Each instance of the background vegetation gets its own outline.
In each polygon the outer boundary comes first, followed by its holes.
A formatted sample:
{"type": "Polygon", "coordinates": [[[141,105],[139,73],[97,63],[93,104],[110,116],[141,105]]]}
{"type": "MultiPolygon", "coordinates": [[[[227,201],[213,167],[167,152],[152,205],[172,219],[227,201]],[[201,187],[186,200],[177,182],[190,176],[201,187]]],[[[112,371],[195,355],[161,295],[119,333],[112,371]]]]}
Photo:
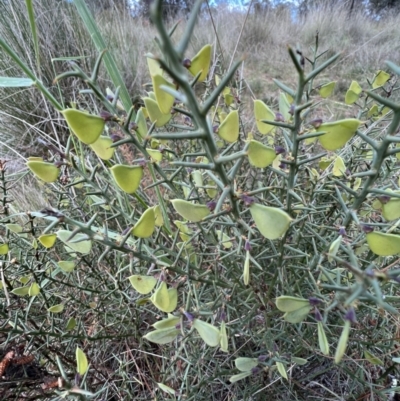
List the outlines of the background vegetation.
{"type": "MultiPolygon", "coordinates": [[[[7,214],[15,215],[13,222],[23,226],[27,238],[5,230],[4,235],[19,251],[15,265],[9,259],[2,281],[14,289],[18,280],[51,280],[46,294],[39,305],[4,292],[1,325],[3,355],[11,348],[35,357],[35,363],[10,365],[1,391],[4,399],[60,399],[65,388],[51,394],[36,391],[40,385],[52,382],[61,376],[69,386],[70,397],[91,397],[78,391],[81,378],[74,379],[74,349],[78,345],[86,351],[92,367],[81,388],[96,394],[95,400],[158,399],[215,400],[386,399],[392,377],[398,377],[392,356],[397,356],[398,317],[375,305],[359,307],[358,322],[352,330],[345,363],[335,365],[318,351],[315,321],[293,326],[283,320],[272,299],[289,292],[307,297],[314,294],[316,284],[304,278],[312,258],[297,259],[289,248],[286,259],[296,261],[284,269],[262,249],[275,246],[257,239],[252,242],[254,256],[251,287],[242,286],[242,255],[233,254],[203,233],[206,239],[192,241],[200,258],[193,261],[189,251],[184,258],[176,255],[176,239],[160,230],[153,243],[139,242],[145,255],[151,245],[178,261],[171,267],[168,280],[184,289],[179,304],[218,324],[227,314],[231,352],[227,354],[205,346],[200,339],[177,342],[176,346],[159,346],[143,340],[142,336],[164,315],[147,304],[137,306],[138,296],[127,280],[130,273],[152,274],[154,267],[149,260],[139,262],[115,251],[104,254],[104,244],[96,244],[91,255],[76,258],[78,267],[74,273],[62,276],[48,265],[66,256],[62,247],[50,251],[30,246],[49,223],[24,213],[49,206],[68,211],[68,218],[86,224],[97,213],[97,223],[110,218],[110,229],[120,233],[132,224],[131,212],[143,209],[143,204],[153,205],[157,198],[156,189],[139,192],[140,203],[107,188],[108,175],[99,176],[96,182],[83,188],[68,187],[67,178],[80,178],[99,163],[88,151],[72,145],[83,165],[51,188],[27,177],[24,161],[29,155],[48,157],[66,150],[68,131],[65,122],[36,89],[0,88],[1,158],[7,161],[7,178],[3,177],[3,205],[8,205],[7,214]],[[275,369],[265,371],[234,384],[227,379],[237,372],[233,362],[236,357],[258,357],[273,354],[287,363],[292,356],[308,359],[308,365],[287,364],[290,381],[282,380],[275,369]],[[120,208],[128,211],[117,220],[98,196],[117,197],[120,208]],[[50,315],[47,310],[58,301],[66,306],[63,316],[50,315]],[[177,391],[174,396],[157,391],[155,383],[164,383],[177,391]],[[78,329],[70,332],[64,330],[67,319],[78,316],[78,329]],[[376,359],[365,357],[368,348],[376,359]],[[10,333],[10,321],[16,323],[10,333]]],[[[224,7],[204,9],[192,36],[186,54],[191,57],[205,44],[213,44],[210,87],[196,89],[200,98],[206,98],[216,74],[223,76],[236,59],[244,58],[231,86],[241,95],[241,134],[255,131],[251,99],[263,99],[272,109],[278,110],[279,92],[273,79],[283,80],[289,87],[296,87],[298,78],[286,48],[290,45],[312,61],[317,36],[324,61],[339,51],[342,55],[336,64],[331,65],[314,82],[315,87],[328,81],[338,81],[332,97],[313,109],[313,116],[325,120],[362,116],[363,104],[346,105],[343,100],[351,81],[356,80],[366,88],[386,59],[399,63],[399,15],[389,12],[389,3],[379,8],[350,7],[352,2],[337,2],[334,7],[318,6],[317,2],[302,2],[302,11],[294,18],[289,5],[262,3],[247,14],[224,7]]],[[[37,68],[34,43],[24,2],[0,3],[0,35],[66,107],[74,103],[98,115],[105,105],[86,92],[87,85],[75,76],[54,82],[54,77],[72,68],[71,60],[89,74],[99,55],[74,5],[50,0],[35,1],[41,65],[37,68]]],[[[91,5],[96,21],[113,55],[131,98],[139,101],[152,84],[144,55],[159,50],[154,40],[157,28],[145,18],[133,17],[117,1],[91,5]]],[[[312,224],[323,224],[326,235],[317,247],[327,252],[343,218],[332,209],[331,180],[318,200],[330,208],[331,220],[315,220],[312,224]]],[[[256,174],[248,169],[238,174],[237,185],[247,191],[255,191],[261,184],[280,188],[281,182],[269,172],[256,174]]],[[[354,171],[360,172],[370,161],[353,142],[339,152],[354,171]]],[[[398,188],[398,162],[390,160],[379,178],[379,185],[398,188]]],[[[19,69],[4,51],[0,52],[0,76],[22,76],[19,69]]],[[[335,349],[341,333],[343,309],[328,324],[330,342],[335,349]]],[[[127,164],[139,158],[131,144],[119,150],[118,160],[127,164]]],[[[387,298],[398,303],[397,287],[391,280],[382,288],[387,298]]],[[[103,64],[99,72],[99,91],[113,86],[103,64]]],[[[389,117],[382,119],[371,135],[379,141],[390,123],[389,117]]],[[[376,261],[385,270],[399,267],[397,258],[376,261]]],[[[186,14],[176,28],[173,37],[179,39],[187,26],[186,14]]],[[[316,154],[320,150],[312,146],[302,148],[303,154],[316,154]]],[[[235,247],[244,248],[244,238],[234,235],[235,247]]],[[[362,267],[365,269],[374,258],[363,256],[362,267]]],[[[182,182],[193,187],[194,183],[182,174],[182,182]]],[[[379,226],[381,222],[374,214],[367,217],[379,226]]],[[[358,237],[354,228],[348,233],[352,241],[358,237]]],[[[153,178],[149,174],[143,187],[150,186],[153,178]]],[[[303,174],[304,185],[309,185],[310,175],[303,174]]],[[[165,20],[172,29],[177,18],[165,20]]],[[[161,195],[167,199],[170,196],[162,186],[161,195]]],[[[177,155],[181,145],[170,146],[177,155]]],[[[333,293],[323,293],[327,303],[333,293]]],[[[311,241],[301,245],[314,249],[311,241]]],[[[156,278],[164,271],[156,267],[156,278]]],[[[74,224],[64,220],[65,228],[74,224]]]]}

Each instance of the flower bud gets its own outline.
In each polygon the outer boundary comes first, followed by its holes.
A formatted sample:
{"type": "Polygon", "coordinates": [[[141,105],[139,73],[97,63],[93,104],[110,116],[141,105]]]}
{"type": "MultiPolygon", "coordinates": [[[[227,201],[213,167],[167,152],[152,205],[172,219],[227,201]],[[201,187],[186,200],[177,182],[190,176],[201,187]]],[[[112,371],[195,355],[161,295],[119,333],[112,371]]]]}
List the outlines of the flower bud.
{"type": "Polygon", "coordinates": [[[350,308],[345,315],[345,319],[351,322],[352,323],[356,323],[357,321],[355,312],[354,308],[350,308]]]}
{"type": "Polygon", "coordinates": [[[315,119],[309,122],[309,124],[315,128],[319,128],[323,122],[323,120],[319,118],[317,119],[315,119]]]}
{"type": "Polygon", "coordinates": [[[317,306],[321,301],[321,300],[315,297],[309,297],[308,299],[311,306],[317,306]]]}
{"type": "Polygon", "coordinates": [[[190,313],[186,311],[183,311],[183,313],[189,322],[192,322],[194,320],[194,316],[190,313]]]}
{"type": "Polygon", "coordinates": [[[374,231],[374,227],[370,225],[363,224],[361,227],[363,232],[367,234],[372,232],[374,231]]]}
{"type": "Polygon", "coordinates": [[[258,357],[258,361],[261,363],[265,362],[268,358],[269,360],[269,356],[267,355],[261,355],[258,357]]]}
{"type": "Polygon", "coordinates": [[[215,201],[210,201],[206,203],[206,205],[212,213],[213,210],[214,211],[217,204],[215,201]]]}
{"type": "Polygon", "coordinates": [[[275,151],[276,155],[282,154],[286,153],[286,150],[281,146],[275,146],[275,151]]]}
{"type": "Polygon", "coordinates": [[[109,121],[113,121],[115,120],[115,116],[110,113],[107,111],[101,111],[100,113],[100,117],[106,121],[106,122],[109,121]]]}
{"type": "Polygon", "coordinates": [[[136,131],[138,128],[138,126],[136,122],[131,122],[129,125],[129,129],[132,130],[136,131]]]}
{"type": "Polygon", "coordinates": [[[384,206],[386,204],[390,201],[391,197],[386,195],[381,195],[383,196],[379,196],[378,199],[384,206]]]}
{"type": "Polygon", "coordinates": [[[189,59],[184,59],[182,63],[185,68],[189,69],[191,66],[191,60],[189,59]]]}
{"type": "Polygon", "coordinates": [[[314,311],[314,316],[317,322],[322,322],[323,318],[321,313],[318,308],[315,308],[314,311]]]}
{"type": "Polygon", "coordinates": [[[249,196],[244,194],[241,195],[241,199],[245,204],[246,206],[250,206],[255,202],[255,198],[249,196]]]}
{"type": "Polygon", "coordinates": [[[250,242],[246,239],[245,243],[244,248],[246,251],[250,251],[251,250],[251,246],[250,242]]]}

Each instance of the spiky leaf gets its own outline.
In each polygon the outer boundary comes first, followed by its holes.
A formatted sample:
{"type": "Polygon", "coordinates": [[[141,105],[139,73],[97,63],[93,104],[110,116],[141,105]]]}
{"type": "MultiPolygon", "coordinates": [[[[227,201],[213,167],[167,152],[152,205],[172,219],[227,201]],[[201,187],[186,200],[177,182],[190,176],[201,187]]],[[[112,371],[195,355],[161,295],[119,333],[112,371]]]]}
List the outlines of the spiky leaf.
{"type": "Polygon", "coordinates": [[[108,137],[104,136],[100,136],[97,141],[96,141],[92,144],[90,146],[95,153],[100,159],[104,160],[108,160],[112,158],[114,154],[115,149],[111,147],[113,143],[112,139],[108,137]]]}
{"type": "Polygon", "coordinates": [[[290,216],[287,213],[280,209],[266,206],[254,203],[256,204],[250,205],[250,211],[256,225],[259,230],[263,236],[271,240],[276,239],[280,237],[287,231],[292,220],[290,216]]]}
{"type": "Polygon", "coordinates": [[[153,88],[158,106],[161,113],[165,115],[170,113],[172,107],[174,103],[175,98],[171,95],[163,90],[160,86],[166,86],[172,89],[175,89],[175,86],[166,80],[163,76],[159,74],[152,75],[153,88]]]}
{"type": "Polygon", "coordinates": [[[39,178],[45,182],[50,183],[54,182],[57,180],[60,170],[54,164],[42,161],[29,161],[26,163],[28,168],[39,178]]]}
{"type": "Polygon", "coordinates": [[[264,123],[260,120],[272,120],[272,122],[275,118],[275,115],[273,111],[263,102],[260,100],[255,100],[254,103],[254,113],[258,130],[262,134],[267,134],[273,130],[274,126],[266,123],[264,123]]]}
{"type": "Polygon", "coordinates": [[[152,208],[148,208],[142,215],[139,220],[132,229],[131,231],[132,235],[133,235],[140,238],[146,238],[150,237],[153,233],[155,228],[155,220],[154,209],[152,208]]]}
{"type": "Polygon", "coordinates": [[[105,125],[105,120],[101,117],[89,114],[79,110],[73,109],[66,109],[61,112],[66,120],[68,125],[71,130],[78,138],[82,142],[88,145],[96,142],[102,133],[104,129],[105,125]]]}
{"type": "Polygon", "coordinates": [[[113,177],[119,187],[125,192],[130,194],[135,192],[138,188],[143,175],[143,167],[139,166],[114,165],[110,170],[113,177]]]}
{"type": "Polygon", "coordinates": [[[388,256],[395,255],[400,253],[400,235],[390,234],[378,232],[374,231],[366,235],[368,245],[371,251],[377,255],[382,256],[388,256]]]}
{"type": "Polygon", "coordinates": [[[333,82],[330,82],[321,86],[319,90],[319,93],[322,98],[326,98],[330,96],[332,93],[335,87],[336,83],[336,81],[331,81],[333,82]]]}
{"type": "Polygon", "coordinates": [[[147,294],[151,292],[154,288],[157,283],[157,279],[152,276],[137,275],[133,275],[129,277],[130,282],[134,289],[141,294],[147,294]]]}
{"type": "Polygon", "coordinates": [[[196,204],[180,199],[170,200],[176,212],[184,218],[189,221],[196,222],[200,222],[204,218],[210,214],[210,210],[206,205],[196,204]]]}
{"type": "Polygon", "coordinates": [[[354,119],[347,119],[343,120],[339,120],[334,122],[324,123],[319,126],[316,131],[319,132],[327,132],[318,138],[322,146],[327,150],[335,150],[340,148],[344,146],[353,136],[361,123],[361,121],[354,119]]]}
{"type": "Polygon", "coordinates": [[[264,168],[272,164],[276,157],[276,153],[274,149],[265,145],[260,142],[251,139],[248,149],[248,156],[250,164],[256,167],[260,168],[264,168]]]}
{"type": "Polygon", "coordinates": [[[239,136],[239,114],[237,110],[235,110],[230,112],[220,125],[218,130],[218,134],[221,138],[230,143],[236,142],[239,136]]]}
{"type": "Polygon", "coordinates": [[[151,97],[146,97],[144,98],[143,98],[146,108],[147,112],[152,123],[155,123],[156,128],[157,127],[161,127],[167,124],[171,118],[173,116],[169,112],[165,114],[161,112],[161,111],[156,101],[150,98],[151,97]]]}
{"type": "Polygon", "coordinates": [[[198,82],[203,82],[207,77],[211,61],[211,52],[212,48],[210,44],[207,44],[192,58],[191,63],[189,70],[194,77],[201,72],[198,82]]]}

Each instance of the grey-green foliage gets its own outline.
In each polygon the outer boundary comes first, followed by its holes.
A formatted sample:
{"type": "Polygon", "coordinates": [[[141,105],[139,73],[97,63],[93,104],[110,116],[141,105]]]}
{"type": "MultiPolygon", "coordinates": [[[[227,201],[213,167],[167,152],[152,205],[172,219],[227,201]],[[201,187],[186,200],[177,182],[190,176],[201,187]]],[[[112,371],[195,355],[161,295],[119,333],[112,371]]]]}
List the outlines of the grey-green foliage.
{"type": "MultiPolygon", "coordinates": [[[[296,88],[275,80],[280,92],[279,104],[267,106],[257,99],[249,126],[245,121],[243,82],[236,72],[242,61],[235,62],[229,71],[223,71],[216,60],[203,84],[211,53],[211,46],[205,46],[191,61],[186,53],[201,2],[197,2],[182,36],[176,39],[163,23],[161,1],[154,1],[151,17],[158,31],[159,54],[148,55],[154,88],[139,103],[127,110],[127,100],[119,102],[120,87],[103,90],[97,80],[104,55],[102,51],[90,73],[77,64],[56,78],[57,82],[71,76],[84,82],[86,102],[65,111],[43,84],[37,85],[49,102],[64,115],[72,132],[64,149],[53,149],[48,160],[30,159],[27,166],[47,184],[52,208],[26,213],[9,206],[9,183],[3,174],[3,236],[2,255],[4,299],[9,307],[15,302],[21,307],[1,312],[8,325],[8,344],[22,335],[29,340],[33,350],[41,349],[44,339],[52,346],[46,356],[49,370],[56,365],[64,376],[66,392],[74,393],[72,378],[63,371],[74,366],[73,352],[81,341],[92,364],[81,387],[99,394],[110,390],[95,380],[104,353],[118,355],[122,362],[110,361],[109,380],[124,380],[124,390],[114,390],[121,397],[145,397],[148,389],[138,389],[135,381],[127,379],[130,369],[120,347],[124,341],[133,340],[131,347],[152,355],[167,352],[160,374],[152,372],[160,367],[155,357],[148,362],[155,381],[171,386],[183,396],[207,399],[207,387],[190,386],[191,380],[218,386],[217,375],[229,375],[233,382],[251,376],[251,385],[240,385],[237,390],[244,398],[261,388],[260,371],[288,378],[287,369],[291,363],[302,363],[317,352],[328,355],[330,342],[337,364],[345,356],[347,341],[354,343],[346,359],[363,354],[366,347],[374,357],[373,334],[364,329],[362,344],[349,323],[382,316],[389,320],[396,313],[398,269],[392,269],[394,255],[400,253],[400,239],[396,201],[399,197],[398,156],[400,109],[392,79],[359,94],[351,111],[353,118],[333,118],[334,122],[324,122],[328,103],[320,74],[335,62],[338,56],[325,60],[316,43],[312,57],[306,60],[301,52],[288,48],[298,82],[296,88]],[[249,358],[259,357],[260,364],[238,377],[225,352],[249,358]],[[83,112],[91,101],[102,106],[101,118],[83,112]],[[169,359],[189,361],[184,374],[169,359]],[[173,113],[159,111],[172,99],[173,113]],[[156,348],[147,340],[161,344],[166,348],[156,348]],[[214,351],[219,341],[223,352],[214,351]]],[[[1,46],[21,67],[25,64],[2,40],[1,46]]],[[[25,66],[25,73],[35,81],[35,75],[25,66]]],[[[390,71],[398,74],[399,68],[389,63],[390,71]]],[[[81,9],[85,6],[82,0],[75,0],[81,9]]],[[[110,57],[105,67],[114,68],[110,57]]]]}

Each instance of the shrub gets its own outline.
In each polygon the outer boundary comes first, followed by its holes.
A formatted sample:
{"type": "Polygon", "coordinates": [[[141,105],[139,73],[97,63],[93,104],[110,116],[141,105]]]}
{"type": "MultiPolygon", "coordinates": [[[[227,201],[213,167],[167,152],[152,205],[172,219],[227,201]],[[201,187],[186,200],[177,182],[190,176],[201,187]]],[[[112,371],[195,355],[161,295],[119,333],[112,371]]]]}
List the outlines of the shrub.
{"type": "MultiPolygon", "coordinates": [[[[53,146],[44,157],[31,157],[26,164],[48,192],[52,206],[29,212],[15,209],[8,194],[13,181],[5,176],[6,165],[2,164],[2,282],[5,307],[2,312],[5,351],[0,368],[8,376],[21,374],[17,366],[31,364],[31,378],[43,381],[46,375],[52,377],[43,386],[53,396],[105,399],[149,399],[157,389],[172,398],[202,399],[231,397],[247,399],[267,390],[277,398],[305,399],[305,391],[297,381],[309,381],[314,368],[323,363],[340,384],[344,373],[354,380],[342,391],[356,395],[372,388],[370,379],[359,376],[371,366],[388,364],[393,345],[390,332],[370,329],[396,320],[398,269],[395,255],[400,253],[398,171],[400,106],[396,100],[393,73],[398,74],[400,68],[388,62],[390,73],[381,70],[363,86],[353,80],[344,98],[348,116],[326,122],[328,99],[336,82],[315,80],[338,59],[337,54],[325,60],[316,40],[313,59],[306,59],[300,50],[288,49],[299,82],[295,88],[276,80],[280,92],[277,111],[256,98],[251,125],[243,123],[243,83],[237,73],[240,60],[225,72],[217,63],[211,71],[212,46],[205,44],[191,60],[185,56],[202,1],[198,1],[181,37],[175,40],[175,27],[168,31],[162,20],[161,1],[154,2],[151,15],[158,32],[158,53],[146,55],[153,89],[133,104],[113,57],[105,51],[104,42],[83,0],[74,1],[100,54],[90,73],[76,63],[54,81],[73,78],[85,85],[85,99],[66,106],[56,98],[2,38],[0,46],[28,76],[11,81],[2,77],[3,85],[36,87],[66,122],[71,133],[65,148],[53,146]],[[98,82],[99,67],[104,63],[114,87],[105,89],[98,82]],[[274,386],[264,385],[265,375],[274,379],[274,386]],[[334,368],[323,355],[334,356],[334,368]],[[36,357],[41,367],[31,363],[36,357]]],[[[28,382],[16,387],[5,387],[4,397],[22,391],[37,398],[36,382],[28,382]]],[[[37,53],[34,19],[30,18],[34,47],[37,53]]],[[[371,390],[378,395],[384,390],[382,384],[371,390]]]]}

